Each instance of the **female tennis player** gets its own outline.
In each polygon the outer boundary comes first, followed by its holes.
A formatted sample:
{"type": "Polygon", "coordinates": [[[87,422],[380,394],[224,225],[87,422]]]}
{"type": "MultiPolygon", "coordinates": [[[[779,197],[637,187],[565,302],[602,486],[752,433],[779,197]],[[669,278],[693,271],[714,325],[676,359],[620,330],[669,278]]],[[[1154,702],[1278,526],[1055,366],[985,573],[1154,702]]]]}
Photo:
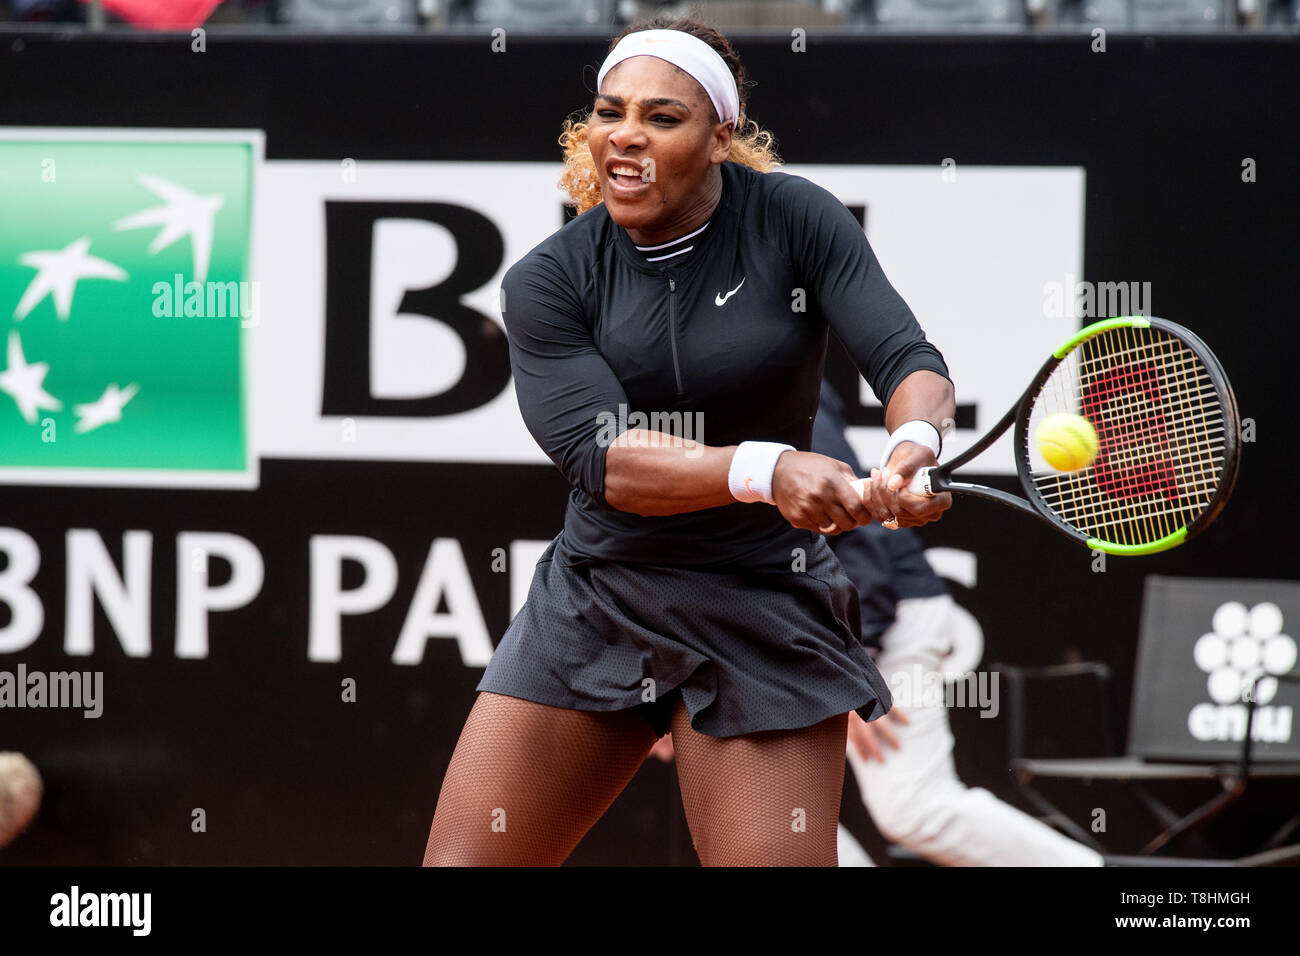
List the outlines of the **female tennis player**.
{"type": "Polygon", "coordinates": [[[559,865],[620,793],[660,735],[674,734],[683,803],[697,852],[704,865],[834,865],[848,711],[873,721],[891,708],[890,693],[860,641],[858,597],[824,537],[877,520],[891,527],[936,520],[952,499],[913,496],[904,489],[915,469],[936,463],[943,423],[955,410],[946,366],[880,268],[857,220],[832,194],[803,178],[777,171],[772,136],[745,117],[746,73],[726,37],[696,21],[658,18],[625,29],[599,69],[593,110],[564,124],[565,187],[581,214],[510,267],[503,280],[503,310],[519,407],[532,435],[572,485],[563,529],[542,554],[527,597],[486,669],[442,786],[424,858],[425,865],[559,865]],[[808,451],[830,327],[840,335],[885,408],[890,439],[861,497],[847,464],[808,451]]]}

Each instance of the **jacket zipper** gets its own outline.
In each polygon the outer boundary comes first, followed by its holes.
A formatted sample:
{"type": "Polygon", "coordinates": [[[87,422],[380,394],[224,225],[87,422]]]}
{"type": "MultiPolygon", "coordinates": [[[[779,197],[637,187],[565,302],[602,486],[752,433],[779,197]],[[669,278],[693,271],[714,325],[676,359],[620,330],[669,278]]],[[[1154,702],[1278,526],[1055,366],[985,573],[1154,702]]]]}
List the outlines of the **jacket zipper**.
{"type": "Polygon", "coordinates": [[[671,276],[668,280],[670,295],[670,338],[677,390],[677,394],[680,398],[684,393],[678,356],[677,339],[677,315],[675,297],[675,281],[671,276]]]}

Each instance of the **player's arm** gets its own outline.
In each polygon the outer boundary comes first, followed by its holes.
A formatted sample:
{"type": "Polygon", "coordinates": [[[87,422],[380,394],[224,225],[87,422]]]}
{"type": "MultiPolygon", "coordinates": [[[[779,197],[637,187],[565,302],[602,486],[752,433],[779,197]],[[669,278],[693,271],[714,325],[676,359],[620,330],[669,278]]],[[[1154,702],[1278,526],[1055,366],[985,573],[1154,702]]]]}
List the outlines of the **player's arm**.
{"type": "Polygon", "coordinates": [[[611,439],[610,422],[617,422],[621,405],[624,409],[628,401],[621,383],[596,347],[571,284],[556,262],[532,255],[511,267],[502,280],[502,315],[507,331],[511,366],[520,413],[531,435],[569,482],[598,502],[604,501],[606,450],[611,439]]]}
{"type": "Polygon", "coordinates": [[[606,450],[606,473],[605,496],[608,504],[615,509],[645,516],[678,514],[736,503],[728,484],[729,467],[737,446],[711,446],[649,429],[628,429],[606,450]]]}
{"type": "Polygon", "coordinates": [[[857,477],[845,463],[817,453],[789,450],[781,452],[774,463],[742,446],[709,446],[687,441],[677,448],[675,437],[645,430],[630,430],[607,451],[606,498],[611,507],[642,515],[668,515],[748,501],[759,506],[775,505],[792,526],[813,532],[834,525],[843,530],[871,522],[872,516],[867,504],[849,485],[857,477]],[[753,497],[738,498],[737,491],[753,491],[753,497]],[[651,440],[661,447],[644,447],[651,440]],[[751,464],[749,477],[744,465],[751,464]]]}
{"type": "MultiPolygon", "coordinates": [[[[628,403],[623,387],[596,346],[578,301],[560,270],[542,258],[530,258],[510,268],[502,282],[511,361],[521,413],[532,436],[574,487],[613,509],[645,516],[672,515],[733,504],[740,500],[775,503],[770,495],[741,499],[736,494],[738,467],[751,462],[755,486],[765,489],[771,482],[772,463],[745,453],[745,446],[711,446],[646,429],[616,430],[628,403]]],[[[809,453],[784,452],[782,460],[798,456],[800,465],[786,476],[787,496],[781,514],[794,525],[811,531],[837,521],[847,528],[870,521],[870,512],[847,482],[854,477],[843,463],[809,453]]]]}
{"type": "MultiPolygon", "coordinates": [[[[899,518],[899,526],[910,526],[937,519],[951,504],[951,498],[918,496],[906,491],[907,484],[919,469],[936,465],[937,457],[929,446],[913,441],[902,441],[895,446],[883,471],[874,470],[867,494],[869,501],[886,507],[899,518]]],[[[909,374],[895,389],[886,410],[886,426],[893,436],[907,423],[920,421],[933,425],[938,435],[944,435],[955,414],[955,392],[950,380],[929,369],[920,369],[909,374]]]]}
{"type": "Polygon", "coordinates": [[[808,293],[847,348],[859,370],[886,407],[886,425],[894,438],[914,434],[919,441],[905,440],[895,446],[884,469],[867,487],[867,504],[873,514],[894,514],[902,527],[934,520],[951,504],[951,496],[926,498],[899,491],[918,468],[937,463],[933,448],[919,442],[935,443],[955,414],[955,395],[943,357],[925,336],[909,307],[888,281],[858,221],[832,193],[806,180],[791,176],[775,192],[778,209],[786,224],[784,232],[800,279],[808,284],[808,293]]]}
{"type": "Polygon", "coordinates": [[[730,504],[738,500],[756,500],[738,495],[753,491],[753,477],[762,491],[757,500],[776,505],[785,519],[796,528],[834,534],[872,521],[871,512],[850,483],[857,478],[851,455],[771,448],[772,460],[743,446],[712,447],[637,428],[624,433],[607,454],[606,497],[613,506],[643,515],[670,514],[730,504]]]}

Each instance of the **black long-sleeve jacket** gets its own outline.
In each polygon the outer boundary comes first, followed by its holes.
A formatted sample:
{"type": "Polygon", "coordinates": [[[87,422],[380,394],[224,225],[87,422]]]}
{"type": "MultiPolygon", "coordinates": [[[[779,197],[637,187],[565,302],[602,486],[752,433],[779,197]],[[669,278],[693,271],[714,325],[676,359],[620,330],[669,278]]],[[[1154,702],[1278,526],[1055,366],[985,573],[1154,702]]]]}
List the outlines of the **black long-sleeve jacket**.
{"type": "Polygon", "coordinates": [[[809,450],[830,326],[836,330],[876,395],[887,405],[899,382],[922,368],[948,376],[947,366],[885,276],[856,218],[828,191],[804,178],[780,172],[762,173],[729,161],[721,165],[723,196],[685,263],[647,263],[602,203],[552,234],[507,271],[502,282],[503,310],[518,401],[528,430],[572,485],[562,536],[569,553],[597,559],[715,569],[791,570],[795,548],[809,549],[817,535],[790,526],[773,505],[738,503],[677,515],[644,517],[610,508],[604,497],[605,457],[609,441],[626,427],[650,427],[719,447],[751,440],[776,441],[809,450]]]}

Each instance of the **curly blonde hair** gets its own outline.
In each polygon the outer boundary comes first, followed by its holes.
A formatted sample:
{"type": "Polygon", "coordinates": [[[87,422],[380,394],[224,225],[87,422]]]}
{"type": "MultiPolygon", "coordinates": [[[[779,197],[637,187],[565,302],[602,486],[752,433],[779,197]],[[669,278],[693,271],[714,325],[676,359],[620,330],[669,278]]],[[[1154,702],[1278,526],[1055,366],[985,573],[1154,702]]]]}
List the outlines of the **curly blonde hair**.
{"type": "MultiPolygon", "coordinates": [[[[670,29],[686,32],[706,42],[721,55],[736,80],[740,103],[740,120],[733,134],[728,160],[766,173],[781,165],[774,135],[746,117],[747,89],[752,84],[729,41],[713,27],[693,19],[676,19],[661,16],[630,25],[610,42],[611,51],[626,34],[652,29],[670,29]]],[[[587,138],[592,108],[565,119],[558,141],[563,151],[565,166],[558,184],[570,197],[566,204],[575,207],[579,216],[602,202],[599,180],[587,138]]]]}

